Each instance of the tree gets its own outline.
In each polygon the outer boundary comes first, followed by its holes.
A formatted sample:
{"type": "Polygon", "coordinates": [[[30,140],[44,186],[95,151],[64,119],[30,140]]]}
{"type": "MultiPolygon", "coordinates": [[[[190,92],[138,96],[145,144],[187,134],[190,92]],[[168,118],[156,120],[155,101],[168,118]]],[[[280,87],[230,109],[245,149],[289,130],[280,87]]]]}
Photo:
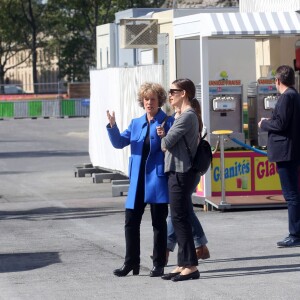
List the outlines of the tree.
{"type": "Polygon", "coordinates": [[[53,0],[48,2],[49,6],[47,17],[48,27],[47,35],[52,38],[48,39],[47,51],[56,53],[59,59],[58,64],[59,66],[60,78],[66,78],[70,81],[78,81],[85,80],[85,74],[88,73],[87,66],[91,60],[91,56],[89,51],[90,47],[90,35],[83,23],[83,18],[73,1],[53,0]]]}
{"type": "Polygon", "coordinates": [[[1,87],[0,93],[4,92],[5,75],[8,71],[25,62],[29,57],[29,55],[24,55],[22,59],[16,60],[16,58],[14,64],[11,63],[8,68],[8,62],[11,61],[15,57],[17,57],[19,52],[24,51],[27,47],[22,41],[20,32],[16,28],[14,23],[9,15],[10,10],[14,7],[12,2],[3,0],[1,4],[0,17],[0,89],[1,87]]]}
{"type": "Polygon", "coordinates": [[[34,87],[34,92],[37,93],[38,91],[37,56],[37,49],[45,46],[46,35],[44,34],[45,30],[44,21],[45,13],[47,6],[46,1],[38,0],[8,0],[9,10],[9,16],[15,27],[18,31],[21,36],[23,45],[24,43],[30,51],[31,54],[32,72],[34,87]]]}
{"type": "Polygon", "coordinates": [[[50,31],[48,33],[53,39],[48,45],[48,51],[56,51],[59,58],[59,70],[61,78],[67,77],[68,81],[82,81],[89,80],[89,68],[95,66],[96,48],[96,26],[102,24],[113,21],[116,8],[113,10],[114,1],[88,0],[50,0],[48,3],[48,23],[50,31]]]}
{"type": "MultiPolygon", "coordinates": [[[[80,81],[89,80],[89,68],[96,66],[96,26],[109,23],[114,21],[114,16],[117,11],[135,7],[158,7],[162,5],[163,1],[159,0],[133,0],[129,1],[123,0],[20,0],[1,0],[1,15],[3,11],[4,17],[11,26],[16,35],[12,35],[12,43],[19,49],[28,49],[31,56],[30,61],[32,65],[32,73],[34,85],[34,92],[38,93],[38,73],[37,66],[38,62],[37,51],[40,47],[51,56],[58,56],[59,78],[66,78],[70,81],[80,81]],[[2,11],[2,3],[5,3],[7,9],[2,11]]],[[[5,46],[9,46],[8,40],[5,46]]],[[[4,52],[0,53],[2,58],[4,52]]]]}
{"type": "Polygon", "coordinates": [[[123,10],[135,7],[159,7],[164,2],[159,0],[151,1],[140,0],[136,1],[114,0],[49,0],[48,4],[51,8],[51,12],[48,19],[52,19],[51,31],[50,35],[56,40],[51,45],[56,48],[59,53],[59,61],[60,77],[66,77],[71,81],[76,81],[89,80],[89,68],[96,66],[96,26],[113,22],[117,11],[123,10]]]}

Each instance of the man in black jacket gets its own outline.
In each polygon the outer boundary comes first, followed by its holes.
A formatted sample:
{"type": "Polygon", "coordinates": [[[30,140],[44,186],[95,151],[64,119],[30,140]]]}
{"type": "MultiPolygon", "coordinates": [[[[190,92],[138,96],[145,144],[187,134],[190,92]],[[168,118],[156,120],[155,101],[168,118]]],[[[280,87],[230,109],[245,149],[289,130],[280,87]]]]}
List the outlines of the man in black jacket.
{"type": "Polygon", "coordinates": [[[288,209],[289,235],[283,240],[277,243],[277,247],[291,247],[300,246],[300,196],[298,184],[299,180],[298,170],[300,165],[300,94],[294,89],[295,79],[295,75],[294,71],[290,66],[282,65],[276,69],[275,81],[276,87],[280,95],[272,115],[271,119],[262,118],[258,124],[261,129],[268,132],[268,158],[270,162],[276,162],[278,172],[281,184],[283,195],[287,203],[288,209]]]}

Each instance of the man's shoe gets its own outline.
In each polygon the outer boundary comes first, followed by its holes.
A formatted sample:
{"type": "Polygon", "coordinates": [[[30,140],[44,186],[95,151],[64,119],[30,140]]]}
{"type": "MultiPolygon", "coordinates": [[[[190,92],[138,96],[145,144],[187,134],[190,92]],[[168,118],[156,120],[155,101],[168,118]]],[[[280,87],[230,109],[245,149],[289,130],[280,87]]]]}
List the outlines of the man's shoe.
{"type": "Polygon", "coordinates": [[[200,259],[202,259],[204,260],[210,258],[210,254],[208,249],[206,245],[202,245],[202,246],[196,248],[196,253],[198,261],[200,259]]]}
{"type": "Polygon", "coordinates": [[[284,240],[277,242],[277,246],[281,248],[282,247],[296,247],[300,246],[300,238],[296,238],[289,236],[284,239],[284,240]]]}
{"type": "Polygon", "coordinates": [[[164,275],[164,267],[154,266],[152,270],[150,272],[150,277],[160,277],[164,275]]]}

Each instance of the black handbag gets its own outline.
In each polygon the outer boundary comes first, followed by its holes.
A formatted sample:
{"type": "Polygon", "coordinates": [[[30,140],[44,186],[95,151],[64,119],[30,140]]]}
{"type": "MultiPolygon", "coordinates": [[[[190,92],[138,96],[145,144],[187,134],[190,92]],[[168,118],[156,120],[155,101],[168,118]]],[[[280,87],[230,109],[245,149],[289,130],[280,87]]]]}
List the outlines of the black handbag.
{"type": "Polygon", "coordinates": [[[212,157],[213,159],[211,147],[209,143],[205,138],[207,134],[206,134],[200,139],[196,152],[195,156],[193,159],[191,151],[188,145],[184,136],[183,137],[188,153],[190,157],[192,168],[193,171],[200,174],[201,176],[205,174],[209,168],[212,162],[212,157]]]}

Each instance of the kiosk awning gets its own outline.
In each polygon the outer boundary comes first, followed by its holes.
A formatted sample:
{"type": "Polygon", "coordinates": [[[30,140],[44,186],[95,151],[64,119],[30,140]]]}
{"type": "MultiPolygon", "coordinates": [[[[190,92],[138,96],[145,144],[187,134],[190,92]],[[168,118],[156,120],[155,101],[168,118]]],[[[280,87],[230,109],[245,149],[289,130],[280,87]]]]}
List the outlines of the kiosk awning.
{"type": "Polygon", "coordinates": [[[300,14],[296,12],[260,12],[255,13],[201,13],[186,17],[174,18],[174,29],[175,37],[200,35],[205,36],[217,36],[236,35],[240,35],[244,36],[294,34],[300,34],[300,14]]]}

